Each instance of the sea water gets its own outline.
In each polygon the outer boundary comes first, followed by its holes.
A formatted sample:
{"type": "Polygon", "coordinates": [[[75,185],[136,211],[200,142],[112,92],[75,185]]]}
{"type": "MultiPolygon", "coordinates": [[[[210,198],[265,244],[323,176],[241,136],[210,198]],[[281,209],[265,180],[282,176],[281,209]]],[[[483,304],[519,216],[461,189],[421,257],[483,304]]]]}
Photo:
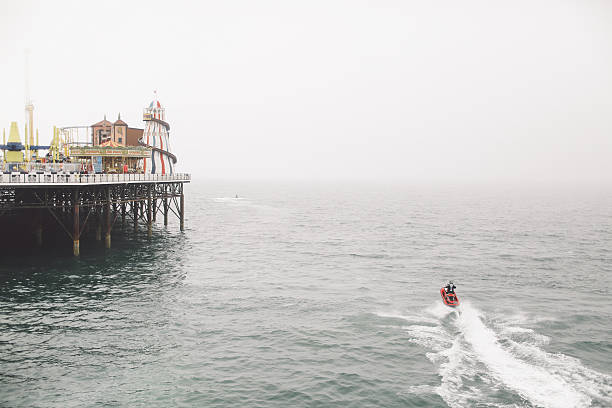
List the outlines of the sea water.
{"type": "Polygon", "coordinates": [[[83,241],[81,258],[72,258],[70,240],[39,251],[0,254],[0,405],[10,407],[153,406],[260,407],[409,407],[612,407],[612,188],[553,186],[440,186],[365,183],[195,182],[186,187],[186,232],[180,233],[174,219],[166,230],[158,220],[151,240],[142,228],[138,233],[115,225],[112,250],[104,250],[102,242],[83,241]],[[450,278],[455,281],[461,306],[455,310],[442,305],[438,289],[450,278]]]}

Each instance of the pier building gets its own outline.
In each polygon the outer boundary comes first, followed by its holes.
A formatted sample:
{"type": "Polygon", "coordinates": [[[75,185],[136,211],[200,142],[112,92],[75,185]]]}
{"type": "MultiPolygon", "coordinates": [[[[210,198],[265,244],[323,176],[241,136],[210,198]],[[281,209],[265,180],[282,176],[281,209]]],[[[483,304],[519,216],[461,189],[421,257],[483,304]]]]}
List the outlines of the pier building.
{"type": "MultiPolygon", "coordinates": [[[[144,111],[145,129],[131,128],[119,117],[113,124],[105,119],[91,126],[76,126],[54,129],[50,146],[41,146],[28,141],[26,126],[25,143],[21,143],[16,122],[11,123],[9,141],[2,144],[2,172],[0,176],[0,229],[4,237],[25,236],[38,246],[43,246],[45,233],[62,231],[72,246],[74,256],[80,255],[80,240],[85,230],[95,230],[96,241],[104,241],[106,248],[110,248],[113,228],[119,225],[124,228],[128,222],[135,231],[143,224],[151,237],[154,223],[159,215],[167,227],[169,216],[174,215],[179,219],[179,229],[184,231],[184,184],[190,182],[190,174],[175,173],[176,156],[169,151],[169,125],[165,120],[165,111],[156,98],[144,111]],[[47,156],[39,157],[37,150],[49,150],[47,156]],[[79,139],[79,132],[88,136],[84,141],[79,139]]],[[[33,107],[30,103],[26,108],[32,126],[33,107]]]]}
{"type": "Polygon", "coordinates": [[[113,143],[119,146],[139,146],[139,141],[142,137],[144,128],[135,128],[129,127],[127,123],[121,120],[121,116],[119,113],[117,120],[113,122],[108,121],[105,115],[103,120],[91,125],[91,139],[94,146],[103,145],[106,143],[113,143]]]}

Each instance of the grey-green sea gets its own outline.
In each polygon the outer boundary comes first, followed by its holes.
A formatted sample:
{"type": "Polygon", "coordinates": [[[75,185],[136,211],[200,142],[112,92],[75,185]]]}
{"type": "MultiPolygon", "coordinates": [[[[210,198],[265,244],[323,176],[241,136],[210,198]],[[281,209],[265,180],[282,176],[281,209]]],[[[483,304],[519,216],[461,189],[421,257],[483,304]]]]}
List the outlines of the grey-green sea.
{"type": "Polygon", "coordinates": [[[115,226],[110,251],[94,239],[82,241],[80,258],[73,258],[71,240],[38,250],[0,251],[0,407],[607,407],[612,406],[612,187],[548,185],[432,185],[403,183],[227,182],[196,181],[186,186],[186,230],[181,233],[174,219],[166,229],[158,220],[150,239],[143,227],[137,232],[115,226]],[[454,310],[442,304],[439,289],[450,279],[456,283],[460,306],[454,310]]]}

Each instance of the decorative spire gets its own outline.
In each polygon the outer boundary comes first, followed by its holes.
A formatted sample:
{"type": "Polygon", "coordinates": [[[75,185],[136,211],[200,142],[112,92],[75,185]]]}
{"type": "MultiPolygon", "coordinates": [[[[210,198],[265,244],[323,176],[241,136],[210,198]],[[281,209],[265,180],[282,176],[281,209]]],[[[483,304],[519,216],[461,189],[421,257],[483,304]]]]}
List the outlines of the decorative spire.
{"type": "Polygon", "coordinates": [[[118,120],[121,120],[120,113],[120,111],[118,115],[118,120]]]}

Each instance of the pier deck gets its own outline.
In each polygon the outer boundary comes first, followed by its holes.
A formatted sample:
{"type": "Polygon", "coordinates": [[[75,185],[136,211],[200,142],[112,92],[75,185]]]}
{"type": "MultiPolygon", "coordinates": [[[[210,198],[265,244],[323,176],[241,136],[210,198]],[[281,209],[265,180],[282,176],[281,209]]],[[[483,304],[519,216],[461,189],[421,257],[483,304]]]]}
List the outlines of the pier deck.
{"type": "Polygon", "coordinates": [[[5,221],[20,219],[15,225],[32,232],[37,245],[42,245],[44,228],[62,228],[73,242],[73,252],[76,257],[80,254],[80,237],[86,227],[95,226],[97,240],[101,240],[103,234],[106,248],[111,248],[111,232],[116,221],[120,220],[123,226],[128,218],[133,224],[134,231],[138,228],[139,221],[146,224],[149,236],[152,234],[152,225],[159,213],[164,216],[164,225],[168,225],[168,217],[172,212],[180,219],[180,231],[184,231],[184,200],[183,185],[190,182],[190,174],[159,175],[151,174],[79,174],[75,173],[37,174],[6,173],[0,175],[0,225],[5,221]]]}

